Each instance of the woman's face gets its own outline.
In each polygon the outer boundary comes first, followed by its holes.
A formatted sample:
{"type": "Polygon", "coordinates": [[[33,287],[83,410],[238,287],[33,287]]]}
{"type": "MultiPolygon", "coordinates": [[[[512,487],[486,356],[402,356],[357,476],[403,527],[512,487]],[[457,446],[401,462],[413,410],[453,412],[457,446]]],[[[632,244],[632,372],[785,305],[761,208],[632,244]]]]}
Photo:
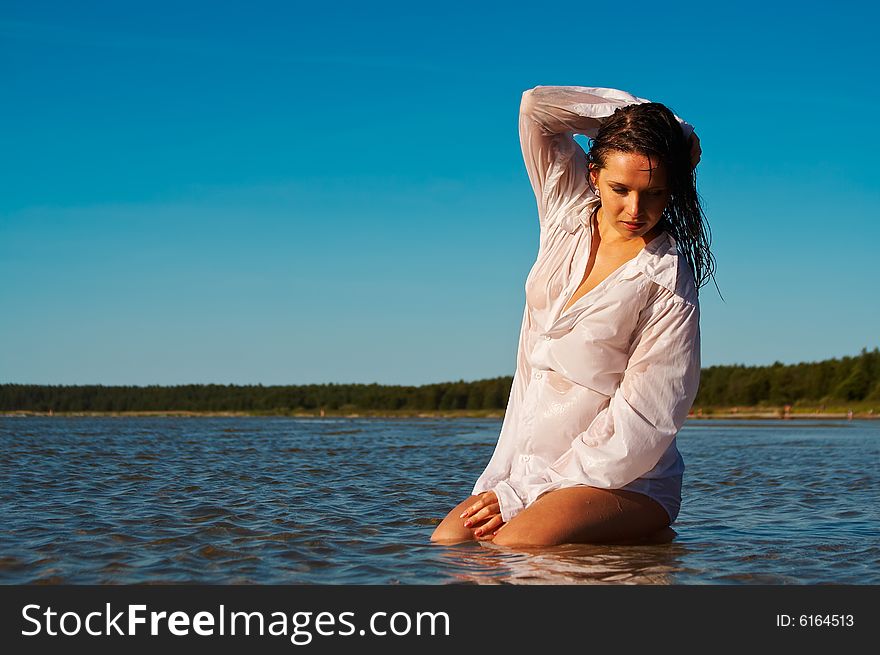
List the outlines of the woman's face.
{"type": "Polygon", "coordinates": [[[667,174],[664,165],[641,154],[613,151],[606,157],[605,167],[601,169],[591,169],[590,173],[594,187],[598,190],[601,202],[603,220],[607,222],[622,236],[627,239],[643,237],[654,229],[660,221],[670,195],[667,185],[667,174]],[[653,163],[653,172],[649,169],[653,163]]]}

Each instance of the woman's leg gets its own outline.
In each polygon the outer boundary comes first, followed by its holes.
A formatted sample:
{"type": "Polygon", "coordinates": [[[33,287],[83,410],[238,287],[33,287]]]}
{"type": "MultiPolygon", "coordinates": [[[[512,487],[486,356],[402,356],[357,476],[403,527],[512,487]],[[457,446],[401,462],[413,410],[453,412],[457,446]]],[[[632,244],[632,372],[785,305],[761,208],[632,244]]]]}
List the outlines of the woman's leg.
{"type": "MultiPolygon", "coordinates": [[[[464,500],[451,511],[436,528],[431,537],[431,541],[447,543],[457,543],[475,540],[473,532],[479,525],[466,528],[464,526],[465,519],[459,518],[461,513],[476,501],[479,496],[473,495],[464,500]]],[[[491,540],[492,535],[490,534],[485,537],[481,537],[480,540],[491,540]]]]}
{"type": "Polygon", "coordinates": [[[669,516],[659,503],[643,494],[616,489],[602,489],[584,486],[575,486],[556,490],[545,494],[499,529],[493,540],[495,544],[508,546],[512,545],[535,546],[569,543],[595,543],[636,540],[651,535],[669,525],[669,516]]]}

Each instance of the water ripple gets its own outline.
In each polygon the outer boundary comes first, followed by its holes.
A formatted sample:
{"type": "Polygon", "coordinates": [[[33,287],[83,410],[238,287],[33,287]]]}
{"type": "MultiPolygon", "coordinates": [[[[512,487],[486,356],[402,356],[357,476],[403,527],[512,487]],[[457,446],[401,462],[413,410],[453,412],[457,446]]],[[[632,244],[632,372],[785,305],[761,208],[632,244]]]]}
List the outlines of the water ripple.
{"type": "Polygon", "coordinates": [[[344,584],[880,584],[880,543],[878,537],[880,426],[877,422],[783,422],[689,423],[678,439],[687,466],[682,510],[671,542],[636,546],[565,545],[551,548],[511,550],[480,542],[441,547],[429,542],[430,533],[448,510],[466,496],[492,452],[500,426],[499,420],[414,420],[248,418],[18,418],[0,417],[0,501],[5,511],[0,531],[0,584],[148,584],[187,583],[344,584]]]}

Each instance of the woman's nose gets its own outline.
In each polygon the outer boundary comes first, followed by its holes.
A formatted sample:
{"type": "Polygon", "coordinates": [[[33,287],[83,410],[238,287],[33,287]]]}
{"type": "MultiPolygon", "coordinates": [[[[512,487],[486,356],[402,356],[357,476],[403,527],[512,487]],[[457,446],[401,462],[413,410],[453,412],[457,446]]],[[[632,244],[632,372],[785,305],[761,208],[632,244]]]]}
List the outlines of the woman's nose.
{"type": "Polygon", "coordinates": [[[628,210],[630,214],[633,218],[637,218],[639,215],[639,200],[637,194],[631,194],[630,196],[628,210]]]}

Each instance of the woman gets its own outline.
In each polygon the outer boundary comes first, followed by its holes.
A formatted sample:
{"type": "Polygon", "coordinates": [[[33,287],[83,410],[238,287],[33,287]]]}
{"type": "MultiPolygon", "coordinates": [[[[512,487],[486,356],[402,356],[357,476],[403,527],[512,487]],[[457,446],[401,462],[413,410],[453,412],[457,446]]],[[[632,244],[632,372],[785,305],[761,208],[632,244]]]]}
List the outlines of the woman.
{"type": "Polygon", "coordinates": [[[519,121],[520,139],[528,175],[537,199],[540,228],[539,253],[526,282],[526,299],[513,384],[498,443],[471,496],[455,507],[434,531],[431,540],[447,543],[481,539],[503,545],[550,545],[574,542],[602,542],[640,539],[669,526],[678,516],[684,463],[674,441],[697,392],[700,370],[699,289],[715,270],[704,216],[696,191],[694,169],[702,153],[693,128],[676,117],[668,108],[614,89],[568,86],[539,86],[523,93],[519,121]],[[588,154],[574,141],[573,133],[588,135],[593,141],[588,154]]]}

